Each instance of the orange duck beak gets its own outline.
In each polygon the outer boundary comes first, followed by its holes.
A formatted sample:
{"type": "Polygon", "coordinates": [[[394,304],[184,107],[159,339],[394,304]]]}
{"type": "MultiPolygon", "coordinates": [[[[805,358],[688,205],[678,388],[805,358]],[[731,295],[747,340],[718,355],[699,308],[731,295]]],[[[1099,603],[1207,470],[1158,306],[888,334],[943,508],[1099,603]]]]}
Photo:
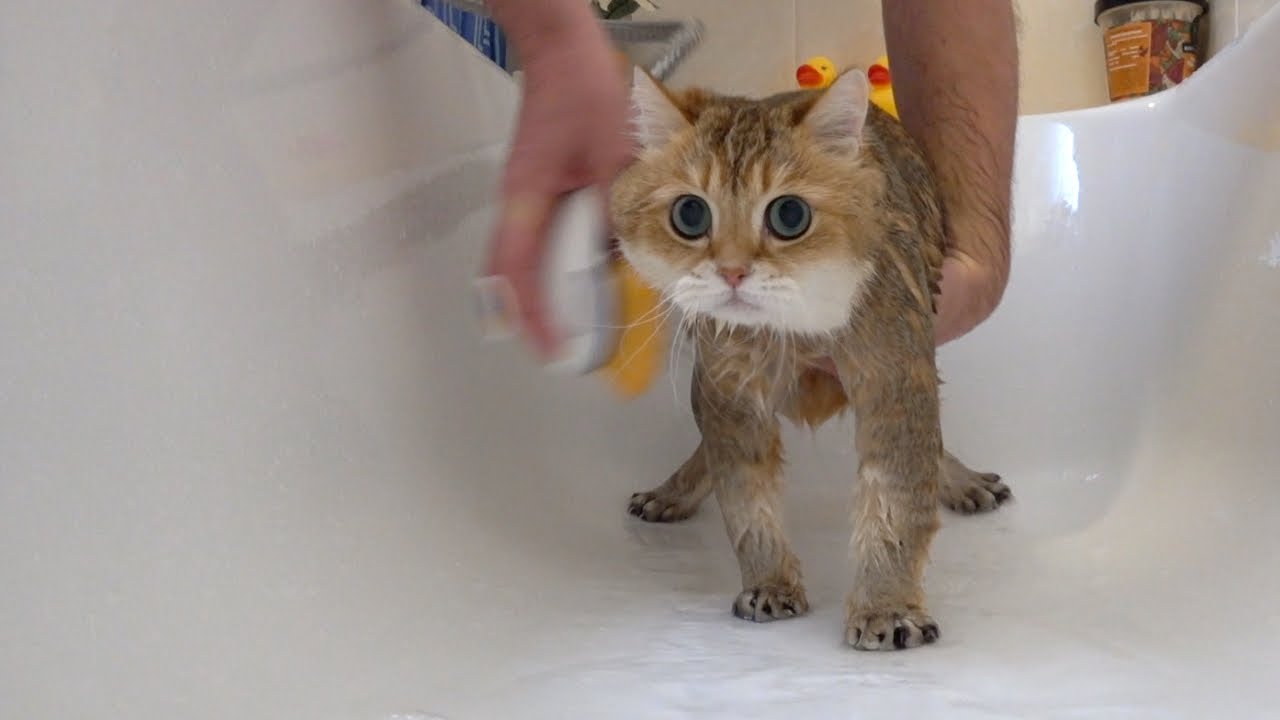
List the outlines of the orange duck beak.
{"type": "Polygon", "coordinates": [[[881,64],[877,63],[870,66],[868,70],[868,78],[871,85],[878,88],[882,88],[891,84],[891,75],[889,69],[881,64]]]}
{"type": "Polygon", "coordinates": [[[816,88],[821,86],[823,82],[823,75],[815,68],[809,64],[804,64],[799,67],[796,72],[796,79],[798,84],[803,88],[816,88]]]}

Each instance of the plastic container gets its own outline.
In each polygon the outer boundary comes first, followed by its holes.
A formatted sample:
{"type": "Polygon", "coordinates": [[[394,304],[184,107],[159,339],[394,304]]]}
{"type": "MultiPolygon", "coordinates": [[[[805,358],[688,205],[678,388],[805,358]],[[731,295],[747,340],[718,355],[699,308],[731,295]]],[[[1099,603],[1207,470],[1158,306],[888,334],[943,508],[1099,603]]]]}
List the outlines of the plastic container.
{"type": "Polygon", "coordinates": [[[1150,95],[1178,85],[1194,72],[1200,57],[1199,24],[1208,9],[1207,0],[1099,0],[1094,4],[1095,22],[1103,29],[1109,94],[1112,102],[1150,95]]]}

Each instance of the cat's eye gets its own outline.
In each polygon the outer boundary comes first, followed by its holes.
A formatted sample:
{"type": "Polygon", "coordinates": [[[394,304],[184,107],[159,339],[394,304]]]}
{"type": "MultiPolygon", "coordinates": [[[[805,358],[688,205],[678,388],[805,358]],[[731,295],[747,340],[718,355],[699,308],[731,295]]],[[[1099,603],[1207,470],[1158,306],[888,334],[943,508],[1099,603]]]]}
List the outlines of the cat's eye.
{"type": "Polygon", "coordinates": [[[672,204],[670,216],[671,224],[676,233],[685,240],[696,240],[707,235],[711,228],[712,220],[711,211],[706,201],[696,195],[682,195],[672,204]]]}
{"type": "Polygon", "coordinates": [[[769,231],[777,238],[783,240],[793,240],[800,237],[809,229],[812,219],[812,212],[810,206],[801,198],[791,195],[777,197],[766,208],[766,225],[769,231]]]}

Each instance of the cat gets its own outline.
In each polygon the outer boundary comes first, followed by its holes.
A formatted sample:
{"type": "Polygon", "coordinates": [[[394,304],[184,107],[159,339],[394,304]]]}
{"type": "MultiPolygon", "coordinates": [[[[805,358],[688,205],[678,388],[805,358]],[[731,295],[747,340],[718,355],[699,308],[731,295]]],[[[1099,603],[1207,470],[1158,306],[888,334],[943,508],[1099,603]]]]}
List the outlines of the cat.
{"type": "Polygon", "coordinates": [[[860,459],[854,491],[851,589],[846,604],[845,642],[860,650],[887,650],[921,646],[939,639],[939,625],[929,614],[922,585],[929,547],[939,526],[939,504],[964,513],[993,510],[1012,496],[998,475],[971,471],[942,447],[933,325],[944,251],[944,211],[934,179],[919,148],[895,119],[871,103],[865,74],[846,70],[827,89],[791,91],[756,99],[719,94],[697,87],[675,91],[637,69],[631,92],[638,156],[611,185],[610,213],[618,248],[628,263],[678,311],[695,354],[690,398],[701,444],[664,484],[631,497],[630,513],[651,522],[674,522],[691,516],[710,492],[715,492],[742,575],[742,590],[731,605],[734,615],[761,623],[803,614],[809,609],[798,560],[790,548],[781,523],[782,449],[779,417],[813,428],[852,409],[856,419],[855,445],[860,459]]]}

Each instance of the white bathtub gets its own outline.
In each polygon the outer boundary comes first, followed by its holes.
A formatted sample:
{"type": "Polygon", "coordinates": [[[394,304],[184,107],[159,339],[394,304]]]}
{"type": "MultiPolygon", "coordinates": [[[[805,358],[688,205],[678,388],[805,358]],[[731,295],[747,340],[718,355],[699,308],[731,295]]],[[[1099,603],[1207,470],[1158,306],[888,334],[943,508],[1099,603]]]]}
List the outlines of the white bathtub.
{"type": "Polygon", "coordinates": [[[548,377],[516,346],[481,343],[468,284],[484,250],[489,194],[516,99],[511,83],[410,3],[304,0],[140,3],[69,0],[0,9],[0,719],[54,718],[380,720],[391,718],[1113,718],[1274,717],[1280,642],[1280,80],[1280,11],[1272,11],[1186,85],[1157,99],[1062,115],[1025,117],[1020,127],[1015,265],[1006,301],[988,324],[942,352],[947,442],[964,460],[1006,476],[1017,502],[983,518],[945,516],[927,583],[944,634],[937,645],[901,653],[857,653],[840,644],[851,459],[844,426],[809,437],[792,431],[788,522],[804,563],[814,612],[805,618],[757,626],[730,616],[738,572],[713,503],[686,525],[653,527],[626,516],[627,495],[661,481],[696,441],[685,401],[687,362],[639,402],[619,403],[600,380],[548,377]]]}

